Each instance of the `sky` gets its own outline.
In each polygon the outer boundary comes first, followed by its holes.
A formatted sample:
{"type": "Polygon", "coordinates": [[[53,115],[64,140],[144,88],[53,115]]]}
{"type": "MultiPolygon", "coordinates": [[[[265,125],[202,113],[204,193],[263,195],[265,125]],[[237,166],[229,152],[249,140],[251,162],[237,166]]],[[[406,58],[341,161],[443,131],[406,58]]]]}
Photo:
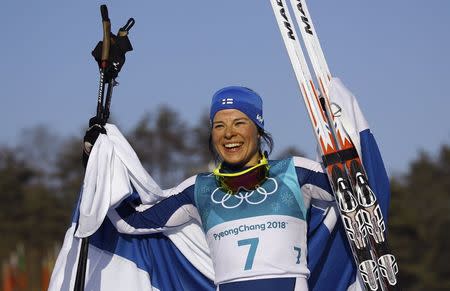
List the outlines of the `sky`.
{"type": "MultiPolygon", "coordinates": [[[[90,52],[102,37],[99,5],[107,4],[114,33],[132,16],[136,22],[129,34],[134,50],[127,54],[127,59],[118,79],[120,85],[114,88],[111,110],[116,125],[124,131],[131,129],[145,113],[154,112],[162,105],[168,105],[179,113],[182,120],[194,124],[208,110],[212,94],[226,85],[242,85],[252,88],[263,97],[266,129],[272,133],[275,141],[275,154],[290,146],[295,146],[311,158],[315,157],[316,143],[300,92],[268,0],[186,1],[3,1],[0,11],[0,23],[2,28],[0,83],[0,125],[0,144],[12,145],[21,139],[23,130],[47,125],[56,135],[83,137],[89,118],[95,114],[99,74],[90,52]]],[[[450,125],[448,113],[450,106],[449,86],[450,50],[450,0],[342,1],[308,0],[308,6],[332,74],[340,79],[355,94],[376,138],[389,174],[406,173],[409,164],[422,150],[435,155],[442,144],[450,144],[450,125]]]]}

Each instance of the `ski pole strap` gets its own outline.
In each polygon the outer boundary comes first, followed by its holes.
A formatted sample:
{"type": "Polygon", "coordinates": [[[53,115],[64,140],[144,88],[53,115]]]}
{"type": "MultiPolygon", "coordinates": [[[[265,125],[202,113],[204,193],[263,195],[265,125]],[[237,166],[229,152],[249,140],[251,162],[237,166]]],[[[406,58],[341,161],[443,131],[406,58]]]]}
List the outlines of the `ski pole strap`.
{"type": "Polygon", "coordinates": [[[334,164],[341,163],[357,158],[358,158],[358,154],[354,146],[350,148],[341,150],[328,154],[322,156],[322,160],[325,167],[327,167],[334,164]]]}

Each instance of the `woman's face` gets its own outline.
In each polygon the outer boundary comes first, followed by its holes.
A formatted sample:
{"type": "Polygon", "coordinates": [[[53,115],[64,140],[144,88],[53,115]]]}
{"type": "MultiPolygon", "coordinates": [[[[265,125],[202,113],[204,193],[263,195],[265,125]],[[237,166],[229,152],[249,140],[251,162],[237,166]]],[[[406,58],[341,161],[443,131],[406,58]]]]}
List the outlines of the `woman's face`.
{"type": "Polygon", "coordinates": [[[258,146],[259,135],[256,125],[241,111],[234,109],[227,109],[218,111],[214,117],[212,128],[212,141],[216,151],[224,162],[234,165],[238,165],[243,167],[256,165],[259,161],[260,158],[258,146]]]}

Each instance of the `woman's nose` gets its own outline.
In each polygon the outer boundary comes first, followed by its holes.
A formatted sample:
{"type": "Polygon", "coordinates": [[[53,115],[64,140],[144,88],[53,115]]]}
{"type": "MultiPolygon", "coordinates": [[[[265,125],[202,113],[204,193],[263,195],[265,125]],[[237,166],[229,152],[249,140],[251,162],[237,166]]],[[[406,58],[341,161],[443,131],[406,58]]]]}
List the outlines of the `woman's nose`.
{"type": "Polygon", "coordinates": [[[234,136],[234,131],[233,127],[229,126],[228,125],[225,129],[225,136],[226,138],[230,138],[234,136]]]}

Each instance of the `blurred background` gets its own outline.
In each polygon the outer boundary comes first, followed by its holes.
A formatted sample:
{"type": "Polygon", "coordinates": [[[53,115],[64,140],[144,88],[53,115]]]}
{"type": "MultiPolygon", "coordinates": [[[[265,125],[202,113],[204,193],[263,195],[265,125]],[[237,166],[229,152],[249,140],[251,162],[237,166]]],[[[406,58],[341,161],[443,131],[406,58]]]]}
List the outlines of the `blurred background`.
{"type": "MultiPolygon", "coordinates": [[[[204,170],[210,161],[207,144],[209,99],[217,89],[230,84],[245,85],[259,92],[265,100],[265,122],[275,141],[274,159],[294,154],[315,158],[315,142],[307,115],[299,95],[299,90],[268,1],[254,0],[201,1],[177,3],[93,1],[64,3],[54,0],[29,3],[21,0],[2,3],[0,23],[4,28],[1,45],[0,138],[0,261],[2,265],[1,290],[46,290],[50,273],[69,224],[84,174],[81,164],[81,143],[89,118],[95,114],[98,79],[97,66],[90,53],[102,36],[99,4],[108,4],[113,33],[132,16],[137,20],[129,35],[135,50],[128,54],[113,95],[110,120],[122,130],[151,174],[164,187],[174,186],[190,174],[204,170]]],[[[355,0],[341,1],[308,0],[308,5],[332,73],[343,81],[356,96],[378,142],[391,180],[392,196],[388,223],[390,244],[399,262],[402,284],[405,290],[450,290],[449,248],[450,210],[450,125],[447,112],[450,105],[448,89],[450,2],[445,0],[421,1],[374,1],[369,3],[355,0]]]]}

